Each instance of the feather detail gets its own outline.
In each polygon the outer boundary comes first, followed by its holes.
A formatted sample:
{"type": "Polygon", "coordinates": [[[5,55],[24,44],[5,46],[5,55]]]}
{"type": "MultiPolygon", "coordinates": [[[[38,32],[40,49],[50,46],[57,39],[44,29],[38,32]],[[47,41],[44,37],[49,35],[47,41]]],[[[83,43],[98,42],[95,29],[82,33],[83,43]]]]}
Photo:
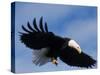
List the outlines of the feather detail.
{"type": "Polygon", "coordinates": [[[48,57],[46,57],[46,55],[48,52],[48,48],[43,48],[40,50],[33,50],[33,60],[32,60],[35,65],[37,65],[41,66],[49,62],[50,60],[50,58],[48,57]]]}

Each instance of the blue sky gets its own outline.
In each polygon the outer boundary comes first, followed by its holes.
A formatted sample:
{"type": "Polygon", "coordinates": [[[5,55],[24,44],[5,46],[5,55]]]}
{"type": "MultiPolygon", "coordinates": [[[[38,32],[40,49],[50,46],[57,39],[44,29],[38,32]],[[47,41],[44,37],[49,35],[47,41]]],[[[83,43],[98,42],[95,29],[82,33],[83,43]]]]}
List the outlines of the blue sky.
{"type": "MultiPolygon", "coordinates": [[[[66,5],[42,4],[34,3],[30,3],[16,2],[15,9],[15,53],[15,63],[16,71],[17,73],[32,72],[41,72],[46,71],[44,72],[51,71],[63,71],[68,70],[81,69],[76,67],[71,67],[59,60],[59,64],[60,65],[56,66],[51,63],[48,63],[40,67],[39,66],[35,66],[32,62],[32,50],[28,48],[22,43],[21,43],[19,39],[20,39],[18,31],[23,32],[21,25],[27,26],[27,22],[29,21],[31,25],[34,18],[35,16],[36,18],[38,23],[41,16],[43,16],[44,21],[46,21],[47,22],[49,31],[51,31],[55,33],[57,35],[64,37],[69,37],[77,41],[80,45],[83,51],[91,56],[95,59],[96,59],[97,53],[97,9],[96,7],[82,6],[66,5]]],[[[96,67],[95,65],[94,69],[96,67]]]]}

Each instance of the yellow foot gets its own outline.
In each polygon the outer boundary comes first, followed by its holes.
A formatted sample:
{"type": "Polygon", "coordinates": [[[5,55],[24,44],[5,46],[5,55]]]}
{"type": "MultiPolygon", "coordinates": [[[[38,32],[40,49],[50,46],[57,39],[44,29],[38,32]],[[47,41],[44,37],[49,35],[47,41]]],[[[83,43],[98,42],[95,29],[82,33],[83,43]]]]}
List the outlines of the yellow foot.
{"type": "Polygon", "coordinates": [[[58,65],[58,62],[56,58],[55,60],[54,56],[52,59],[51,57],[51,62],[56,65],[58,65]]]}

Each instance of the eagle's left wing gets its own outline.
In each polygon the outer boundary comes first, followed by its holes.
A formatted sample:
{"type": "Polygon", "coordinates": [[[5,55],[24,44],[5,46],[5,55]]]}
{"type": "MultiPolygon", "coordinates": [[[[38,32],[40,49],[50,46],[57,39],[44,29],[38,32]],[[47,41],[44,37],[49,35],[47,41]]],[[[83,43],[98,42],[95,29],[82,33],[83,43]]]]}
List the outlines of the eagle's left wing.
{"type": "Polygon", "coordinates": [[[96,64],[96,60],[95,60],[90,56],[86,54],[83,52],[80,54],[77,52],[72,48],[73,49],[70,48],[66,50],[66,47],[63,51],[62,49],[59,56],[62,61],[67,64],[71,66],[75,66],[80,67],[87,68],[91,67],[90,68],[96,64]]]}

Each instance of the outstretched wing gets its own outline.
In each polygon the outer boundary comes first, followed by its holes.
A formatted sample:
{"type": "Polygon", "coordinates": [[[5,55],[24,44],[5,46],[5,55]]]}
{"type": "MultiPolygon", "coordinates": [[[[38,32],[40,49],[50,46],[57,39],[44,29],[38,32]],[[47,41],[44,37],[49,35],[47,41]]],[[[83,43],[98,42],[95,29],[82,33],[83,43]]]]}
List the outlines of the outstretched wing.
{"type": "Polygon", "coordinates": [[[89,68],[90,66],[90,68],[94,66],[96,64],[96,60],[93,59],[88,55],[83,52],[80,54],[79,54],[73,49],[69,49],[67,50],[63,50],[60,52],[60,56],[59,56],[62,61],[67,64],[71,66],[75,66],[80,67],[89,68]]]}
{"type": "Polygon", "coordinates": [[[19,32],[21,33],[20,38],[21,42],[23,43],[28,47],[32,49],[38,49],[45,48],[49,46],[49,43],[51,43],[51,41],[54,42],[52,40],[54,36],[55,35],[51,32],[48,32],[48,29],[46,21],[44,27],[43,26],[43,19],[41,16],[39,23],[39,29],[36,22],[36,18],[34,18],[33,23],[33,28],[29,23],[28,21],[27,25],[28,29],[26,28],[22,25],[22,29],[26,32],[25,33],[19,32]]]}

